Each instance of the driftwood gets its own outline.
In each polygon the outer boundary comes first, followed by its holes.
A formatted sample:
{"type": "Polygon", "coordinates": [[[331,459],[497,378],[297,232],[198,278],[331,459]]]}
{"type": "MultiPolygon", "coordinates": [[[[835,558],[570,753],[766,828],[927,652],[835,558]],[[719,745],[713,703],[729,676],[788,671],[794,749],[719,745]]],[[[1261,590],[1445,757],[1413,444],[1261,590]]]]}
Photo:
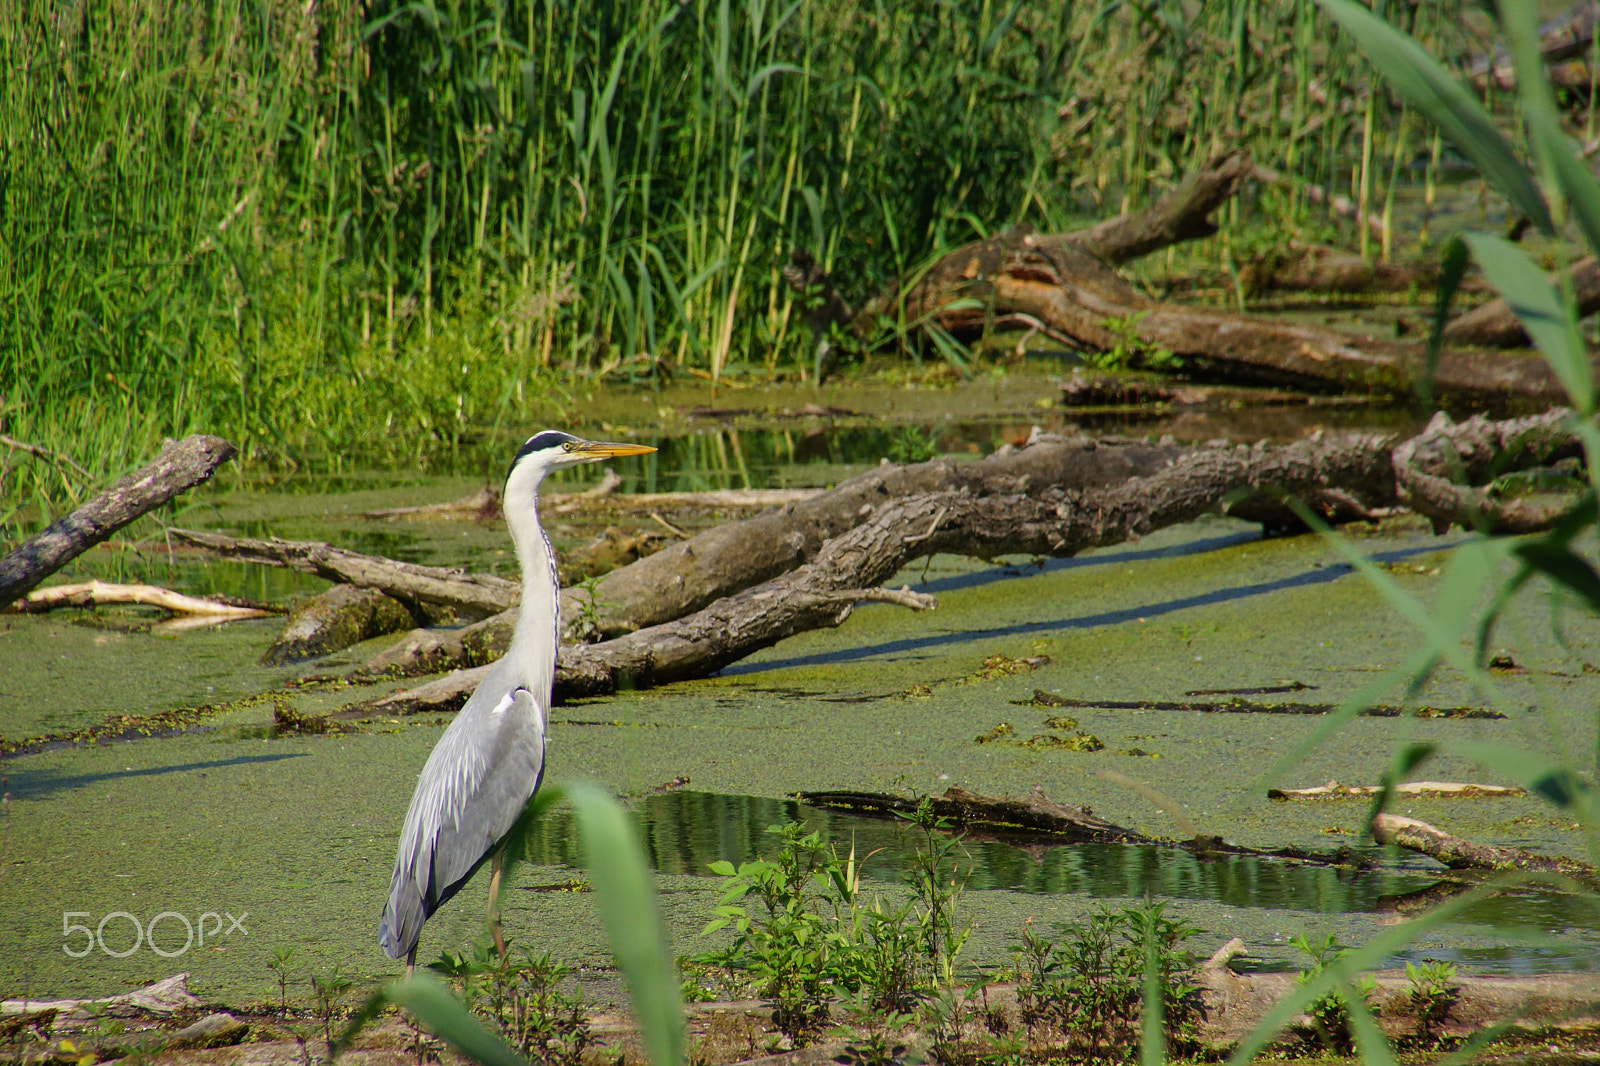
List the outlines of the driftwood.
{"type": "Polygon", "coordinates": [[[1384,844],[1394,844],[1429,856],[1453,869],[1509,870],[1516,869],[1554,873],[1573,877],[1592,885],[1600,885],[1600,871],[1588,864],[1574,859],[1541,855],[1519,848],[1478,843],[1454,836],[1422,821],[1381,812],[1373,819],[1372,828],[1375,839],[1384,844]]]}
{"type": "Polygon", "coordinates": [[[397,598],[453,608],[466,613],[487,614],[502,612],[520,600],[520,586],[515,582],[491,575],[472,574],[458,569],[422,566],[349,551],[323,543],[269,539],[235,538],[220,534],[174,528],[168,532],[172,539],[227,557],[260,564],[282,566],[360,587],[375,588],[397,598]]]}
{"type": "MultiPolygon", "coordinates": [[[[1498,298],[1460,315],[1447,324],[1443,334],[1446,343],[1454,345],[1506,348],[1529,347],[1531,341],[1507,300],[1498,298]]],[[[1600,264],[1592,256],[1573,263],[1569,271],[1580,318],[1600,311],[1600,264]]],[[[1552,277],[1551,282],[1559,287],[1559,279],[1552,277]]]]}
{"type": "MultiPolygon", "coordinates": [[[[1428,781],[1400,783],[1392,787],[1392,793],[1399,795],[1427,798],[1496,798],[1521,796],[1526,794],[1525,790],[1517,787],[1463,783],[1428,781]]],[[[1331,780],[1325,785],[1299,789],[1268,789],[1268,799],[1281,800],[1318,800],[1374,797],[1383,790],[1381,786],[1349,786],[1331,780]]]]}
{"type": "Polygon", "coordinates": [[[25,542],[0,561],[0,605],[20,599],[52,573],[83,552],[109,538],[117,530],[167,502],[184,491],[209,479],[218,466],[236,453],[233,445],[222,438],[195,434],[180,441],[168,441],[153,462],[126,477],[25,542]]]}
{"type": "Polygon", "coordinates": [[[48,1001],[21,999],[0,1000],[0,1014],[28,1013],[49,1009],[65,1014],[71,1012],[85,1018],[102,1016],[124,1017],[137,1012],[166,1015],[202,1006],[202,1001],[191,993],[187,986],[188,973],[180,973],[129,993],[98,999],[69,999],[48,1001]]]}
{"type": "MultiPolygon", "coordinates": [[[[833,292],[829,279],[806,254],[797,253],[784,275],[797,290],[822,293],[825,298],[808,319],[822,344],[830,328],[847,325],[863,342],[872,340],[882,316],[895,310],[903,321],[925,322],[962,337],[980,336],[999,328],[1028,328],[1076,348],[1104,352],[1127,343],[1130,332],[1142,346],[1176,353],[1191,373],[1304,388],[1350,390],[1407,399],[1420,399],[1429,361],[1423,341],[1409,342],[1151,301],[1138,294],[1108,265],[1209,230],[1204,213],[1221,201],[1175,193],[1151,209],[1159,223],[1138,211],[1078,233],[1042,235],[1023,225],[956,249],[934,264],[907,290],[896,280],[856,312],[833,292]],[[1111,235],[1102,247],[1095,234],[1111,235]]],[[[1463,344],[1513,344],[1514,316],[1498,301],[1456,322],[1435,367],[1433,394],[1446,401],[1501,408],[1542,406],[1565,397],[1560,382],[1541,358],[1459,350],[1463,344]]],[[[1276,173],[1251,169],[1247,157],[1227,154],[1184,184],[1190,192],[1203,188],[1230,195],[1245,176],[1277,181],[1276,173]]],[[[1583,268],[1575,277],[1582,305],[1600,307],[1600,272],[1583,268]]],[[[1385,275],[1385,269],[1359,272],[1370,285],[1385,275]]]]}
{"type": "Polygon", "coordinates": [[[1431,518],[1438,532],[1453,524],[1497,533],[1522,534],[1549,528],[1570,506],[1569,498],[1538,496],[1501,500],[1471,483],[1488,475],[1494,466],[1503,465],[1505,469],[1524,469],[1578,456],[1578,445],[1569,428],[1570,411],[1558,408],[1540,416],[1496,422],[1477,416],[1458,425],[1442,412],[1436,413],[1424,433],[1395,447],[1393,457],[1397,494],[1402,504],[1431,518]]]}
{"type": "Polygon", "coordinates": [[[1369,261],[1354,253],[1322,245],[1290,244],[1285,251],[1265,254],[1239,268],[1239,280],[1248,293],[1259,294],[1274,290],[1336,294],[1403,292],[1433,285],[1438,277],[1434,265],[1416,266],[1369,261]]]}
{"type": "Polygon", "coordinates": [[[365,640],[411,627],[417,621],[405,604],[377,589],[340,584],[319,595],[294,611],[280,634],[262,658],[271,666],[285,664],[332,653],[365,640]]]}
{"type": "Polygon", "coordinates": [[[281,609],[231,597],[193,597],[156,586],[110,583],[93,580],[89,582],[54,586],[35,590],[7,609],[23,613],[44,613],[58,608],[126,604],[160,607],[173,613],[237,619],[261,617],[281,613],[281,609]]]}
{"type": "Polygon", "coordinates": [[[888,464],[850,479],[831,490],[739,522],[720,525],[608,574],[597,585],[594,611],[585,598],[567,589],[562,596],[562,617],[568,625],[587,618],[601,634],[616,634],[685,616],[727,596],[784,573],[812,558],[826,540],[854,528],[887,502],[921,493],[953,491],[982,495],[1036,490],[1051,486],[1078,488],[1112,484],[1153,473],[1185,452],[1183,447],[1057,438],[1020,449],[1004,448],[977,462],[954,463],[943,459],[903,466],[888,464]]]}

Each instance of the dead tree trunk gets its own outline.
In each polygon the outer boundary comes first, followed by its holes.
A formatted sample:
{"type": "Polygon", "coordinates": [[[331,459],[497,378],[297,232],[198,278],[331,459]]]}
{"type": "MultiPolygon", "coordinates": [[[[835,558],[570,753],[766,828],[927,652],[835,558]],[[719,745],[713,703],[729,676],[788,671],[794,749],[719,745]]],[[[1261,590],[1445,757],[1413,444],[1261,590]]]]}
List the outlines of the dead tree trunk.
{"type": "MultiPolygon", "coordinates": [[[[1506,299],[1497,298],[1459,316],[1447,324],[1444,333],[1445,342],[1453,345],[1504,348],[1528,347],[1532,343],[1506,299]]],[[[1570,274],[1580,318],[1600,311],[1600,264],[1591,256],[1572,264],[1570,274]]]]}
{"type": "MultiPolygon", "coordinates": [[[[703,676],[804,629],[837,626],[861,599],[885,597],[870,591],[915,559],[945,551],[983,558],[1017,554],[1064,557],[1199,517],[1242,489],[1266,487],[1300,497],[1335,491],[1368,507],[1390,506],[1397,498],[1396,462],[1403,452],[1409,477],[1453,485],[1453,478],[1484,474],[1497,444],[1512,469],[1547,462],[1551,454],[1571,445],[1564,409],[1503,424],[1476,419],[1458,427],[1439,420],[1421,437],[1397,447],[1392,437],[1368,433],[1326,435],[1280,447],[1208,447],[1184,454],[1151,474],[1114,485],[1081,487],[1017,477],[986,494],[964,485],[884,500],[861,517],[860,524],[825,541],[803,565],[677,618],[599,644],[562,646],[556,681],[557,698],[573,698],[703,676]]],[[[507,643],[514,620],[508,613],[461,633],[462,640],[418,631],[362,671],[402,673],[493,661],[507,643]]],[[[389,713],[408,713],[405,708],[452,709],[482,676],[468,672],[371,705],[389,713]]],[[[1276,499],[1252,498],[1230,505],[1230,513],[1256,521],[1284,510],[1276,499]]],[[[1484,523],[1484,515],[1472,511],[1458,517],[1476,526],[1484,523]]],[[[1561,509],[1547,507],[1545,517],[1553,523],[1561,509]]],[[[1001,458],[1024,459],[1031,448],[1001,458]]],[[[1477,490],[1459,489],[1475,502],[1477,490]]]]}
{"type": "MultiPolygon", "coordinates": [[[[1427,367],[1424,347],[1320,327],[1260,319],[1149,301],[1135,293],[1114,271],[1072,245],[1069,238],[1020,233],[992,242],[967,270],[945,271],[936,266],[905,298],[907,319],[927,318],[957,335],[980,334],[995,317],[1018,314],[1040,322],[1053,333],[1091,350],[1107,351],[1124,342],[1129,329],[1143,347],[1175,352],[1192,370],[1231,378],[1415,398],[1427,367]],[[982,307],[947,311],[957,300],[976,300],[982,307]]],[[[1441,355],[1433,382],[1436,397],[1483,406],[1547,405],[1564,397],[1560,381],[1537,355],[1446,350],[1441,355]]]]}
{"type": "Polygon", "coordinates": [[[114,532],[194,486],[209,479],[217,467],[237,453],[233,445],[222,438],[196,434],[179,441],[168,441],[153,462],[117,481],[114,485],[28,540],[0,561],[0,604],[8,605],[24,596],[40,582],[81,553],[109,538],[114,532]]]}

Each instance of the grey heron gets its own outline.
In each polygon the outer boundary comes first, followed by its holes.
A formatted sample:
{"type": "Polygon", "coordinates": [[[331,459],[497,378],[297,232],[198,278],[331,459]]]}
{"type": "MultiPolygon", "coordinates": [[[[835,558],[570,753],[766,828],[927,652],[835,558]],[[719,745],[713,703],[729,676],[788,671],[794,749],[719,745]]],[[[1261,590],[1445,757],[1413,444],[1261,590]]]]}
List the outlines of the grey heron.
{"type": "Polygon", "coordinates": [[[504,841],[542,781],[546,733],[559,640],[559,587],[555,558],[537,512],[539,485],[550,471],[601,460],[656,451],[649,446],[589,441],[558,431],[543,431],[525,441],[509,468],[502,503],[524,580],[519,616],[508,651],[493,665],[434,748],[421,773],[403,825],[391,885],[379,929],[379,942],[390,958],[406,957],[410,972],[424,921],[466,884],[487,858],[492,860],[488,921],[498,950],[504,955],[497,905],[504,841]]]}

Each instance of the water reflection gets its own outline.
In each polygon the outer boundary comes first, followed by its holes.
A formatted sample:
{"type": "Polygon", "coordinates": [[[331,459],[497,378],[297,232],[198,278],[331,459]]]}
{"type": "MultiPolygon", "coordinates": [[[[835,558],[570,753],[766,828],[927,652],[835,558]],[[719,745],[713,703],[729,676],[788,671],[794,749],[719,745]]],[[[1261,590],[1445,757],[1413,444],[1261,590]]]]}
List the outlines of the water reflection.
{"type": "MultiPolygon", "coordinates": [[[[1202,860],[1178,848],[1108,844],[1041,845],[969,841],[964,850],[972,869],[968,889],[1085,896],[1093,899],[1122,900],[1145,896],[1210,902],[1229,907],[1289,910],[1319,914],[1394,914],[1393,900],[1428,888],[1438,880],[1426,869],[1358,871],[1239,856],[1202,860]]],[[[847,853],[853,845],[866,877],[883,882],[898,882],[917,843],[917,832],[894,822],[814,807],[796,801],[684,791],[638,799],[632,815],[653,867],[664,873],[709,876],[708,864],[721,859],[737,863],[775,851],[767,827],[799,818],[847,853]]],[[[1541,930],[1593,927],[1596,916],[1593,906],[1579,898],[1548,892],[1520,891],[1482,901],[1459,914],[1455,927],[1516,925],[1541,930]]],[[[529,842],[528,859],[541,864],[577,866],[580,862],[565,813],[541,823],[529,842]]]]}

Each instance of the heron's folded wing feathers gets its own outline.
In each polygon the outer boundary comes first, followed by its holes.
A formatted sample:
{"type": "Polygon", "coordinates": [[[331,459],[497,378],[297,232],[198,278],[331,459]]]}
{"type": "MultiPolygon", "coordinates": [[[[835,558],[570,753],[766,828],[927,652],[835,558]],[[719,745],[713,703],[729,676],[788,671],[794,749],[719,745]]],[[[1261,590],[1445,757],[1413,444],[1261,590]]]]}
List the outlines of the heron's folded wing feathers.
{"type": "Polygon", "coordinates": [[[413,945],[427,916],[454,895],[510,829],[539,785],[543,769],[545,718],[532,693],[524,688],[513,689],[493,704],[479,698],[487,684],[476,693],[439,742],[425,766],[405,822],[384,922],[385,948],[396,947],[401,955],[413,945]]]}

